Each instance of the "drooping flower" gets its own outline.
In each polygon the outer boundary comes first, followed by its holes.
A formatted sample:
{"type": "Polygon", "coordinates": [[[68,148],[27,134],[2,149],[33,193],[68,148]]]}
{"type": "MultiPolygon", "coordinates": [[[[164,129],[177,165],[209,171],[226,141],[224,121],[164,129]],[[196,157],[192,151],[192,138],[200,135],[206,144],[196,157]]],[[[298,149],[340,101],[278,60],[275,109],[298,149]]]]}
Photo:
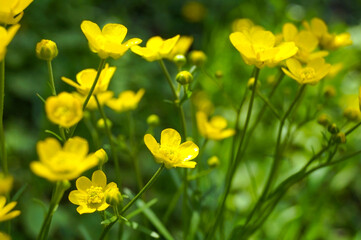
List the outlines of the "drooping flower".
{"type": "Polygon", "coordinates": [[[10,211],[16,206],[17,202],[11,202],[7,204],[6,203],[6,197],[4,196],[0,196],[0,222],[6,221],[14,218],[18,216],[21,212],[18,210],[10,211]]]}
{"type": "Polygon", "coordinates": [[[97,53],[100,58],[105,59],[111,57],[117,59],[124,55],[129,48],[142,42],[142,40],[138,38],[133,38],[123,43],[122,43],[127,33],[127,29],[124,25],[111,23],[106,25],[100,30],[99,26],[91,21],[86,20],[81,23],[81,28],[83,32],[89,43],[89,46],[92,52],[97,53]]]}
{"type": "Polygon", "coordinates": [[[195,168],[196,162],[189,160],[196,158],[199,152],[199,149],[197,145],[191,141],[187,141],[181,144],[181,136],[175,129],[167,128],[161,132],[160,145],[151,134],[146,134],[144,137],[144,141],[147,147],[150,151],[154,157],[157,163],[163,163],[166,168],[178,167],[189,168],[195,168]]]}
{"type": "Polygon", "coordinates": [[[76,180],[76,184],[77,190],[71,191],[68,198],[74,204],[79,206],[77,210],[79,214],[90,213],[97,211],[103,211],[110,206],[106,201],[107,194],[109,191],[112,195],[114,191],[120,192],[116,183],[112,182],[107,185],[107,179],[105,174],[102,170],[98,170],[92,173],[92,180],[91,180],[84,176],[81,177],[76,180]]]}
{"type": "Polygon", "coordinates": [[[275,45],[276,41],[276,38],[273,33],[269,31],[259,30],[256,30],[248,32],[246,31],[240,32],[235,32],[230,35],[230,40],[233,45],[240,53],[242,57],[246,64],[250,65],[254,65],[259,68],[263,68],[264,66],[273,67],[277,65],[281,61],[289,58],[296,54],[298,50],[294,42],[284,42],[278,45],[275,45]]]}
{"type": "Polygon", "coordinates": [[[295,59],[288,59],[286,62],[288,69],[282,68],[283,72],[290,77],[295,80],[300,84],[309,84],[313,85],[317,83],[323,78],[327,75],[331,67],[331,65],[325,62],[326,61],[322,58],[317,59],[309,61],[305,67],[303,67],[299,61],[295,59]]]}
{"type": "Polygon", "coordinates": [[[197,124],[200,134],[207,139],[217,140],[221,140],[232,136],[236,133],[234,129],[226,129],[227,125],[227,120],[221,116],[213,116],[208,122],[207,115],[205,112],[200,111],[196,113],[196,116],[197,124]]]}
{"type": "Polygon", "coordinates": [[[33,1],[34,0],[0,0],[0,24],[10,25],[18,23],[22,17],[24,13],[23,14],[24,9],[28,7],[33,1]]]}
{"type": "MultiPolygon", "coordinates": [[[[4,59],[6,52],[7,47],[10,43],[14,37],[20,26],[21,25],[17,24],[13,26],[11,26],[7,31],[7,29],[1,26],[0,27],[0,61],[2,61],[4,59]]],[[[1,3],[0,5],[1,7],[1,3]]]]}
{"type": "MultiPolygon", "coordinates": [[[[77,83],[68,78],[64,77],[61,78],[64,82],[76,88],[78,92],[86,96],[89,92],[95,79],[97,74],[97,70],[93,69],[86,69],[81,71],[76,75],[76,79],[77,83]]],[[[98,93],[105,92],[107,89],[116,69],[116,67],[110,67],[107,63],[104,68],[103,68],[101,72],[97,83],[94,89],[93,94],[97,95],[98,93]]]]}
{"type": "Polygon", "coordinates": [[[107,101],[106,104],[107,106],[117,112],[123,112],[136,109],[138,105],[139,102],[143,96],[145,92],[145,89],[141,89],[136,93],[130,90],[125,91],[121,92],[118,96],[118,98],[114,98],[107,101]]]}
{"type": "Polygon", "coordinates": [[[148,61],[152,61],[159,60],[163,58],[165,58],[170,54],[177,42],[180,36],[181,35],[177,35],[174,37],[169,39],[163,40],[160,36],[156,36],[149,39],[146,44],[146,47],[135,46],[131,47],[131,50],[135,53],[141,56],[148,61]]]}
{"type": "Polygon", "coordinates": [[[55,138],[48,138],[43,141],[39,141],[37,144],[37,152],[39,157],[39,161],[33,161],[30,165],[31,170],[38,176],[48,179],[49,181],[70,180],[77,178],[85,171],[97,165],[100,160],[96,153],[88,154],[89,149],[88,142],[84,139],[79,137],[75,137],[67,140],[62,148],[60,144],[55,138]]]}
{"type": "Polygon", "coordinates": [[[69,128],[78,123],[82,119],[83,115],[82,106],[82,102],[76,97],[71,94],[66,92],[63,92],[56,96],[51,96],[45,100],[45,105],[46,115],[50,121],[60,126],[65,128],[69,128]]]}

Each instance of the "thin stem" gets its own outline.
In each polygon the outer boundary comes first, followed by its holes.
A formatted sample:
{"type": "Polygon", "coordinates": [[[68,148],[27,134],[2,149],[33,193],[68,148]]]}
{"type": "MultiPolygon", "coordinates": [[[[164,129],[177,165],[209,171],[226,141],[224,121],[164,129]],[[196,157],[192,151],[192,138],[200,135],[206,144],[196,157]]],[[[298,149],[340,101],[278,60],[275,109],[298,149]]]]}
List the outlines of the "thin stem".
{"type": "Polygon", "coordinates": [[[51,60],[49,60],[47,61],[47,65],[49,76],[49,84],[51,88],[52,94],[54,96],[56,96],[56,90],[54,82],[53,70],[51,60]]]}
{"type": "Polygon", "coordinates": [[[257,94],[264,102],[270,109],[275,116],[279,119],[281,119],[281,118],[277,110],[276,109],[268,99],[257,89],[256,92],[257,94]]]}
{"type": "Polygon", "coordinates": [[[94,95],[94,98],[96,102],[98,109],[104,122],[104,123],[106,134],[108,138],[112,154],[114,161],[116,173],[116,175],[118,183],[120,183],[120,171],[117,153],[112,138],[112,134],[107,122],[107,118],[101,105],[97,97],[97,95],[94,95]]]}
{"type": "Polygon", "coordinates": [[[171,78],[169,73],[162,59],[159,60],[160,67],[161,65],[162,70],[165,75],[169,85],[171,88],[173,95],[175,99],[178,99],[178,95],[171,78]]]}
{"type": "Polygon", "coordinates": [[[5,86],[5,60],[4,60],[0,62],[0,153],[2,170],[5,175],[9,174],[8,173],[7,152],[6,154],[5,138],[3,122],[4,106],[5,86]]]}

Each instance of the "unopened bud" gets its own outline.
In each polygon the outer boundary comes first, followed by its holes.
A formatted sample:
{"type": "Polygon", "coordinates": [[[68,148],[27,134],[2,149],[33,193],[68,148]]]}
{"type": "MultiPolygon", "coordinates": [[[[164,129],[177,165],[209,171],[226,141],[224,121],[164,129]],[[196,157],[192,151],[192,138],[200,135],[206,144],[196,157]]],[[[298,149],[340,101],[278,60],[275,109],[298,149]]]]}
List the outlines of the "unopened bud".
{"type": "Polygon", "coordinates": [[[339,132],[339,129],[335,123],[332,123],[332,124],[328,126],[328,130],[331,134],[335,134],[339,132]]]}
{"type": "Polygon", "coordinates": [[[359,121],[360,119],[360,110],[356,107],[347,107],[344,111],[343,113],[344,117],[348,119],[350,121],[359,121]]]}
{"type": "Polygon", "coordinates": [[[50,40],[49,40],[44,39],[37,43],[36,48],[36,54],[38,58],[43,60],[50,61],[58,55],[58,51],[56,43],[50,40]]]}
{"type": "Polygon", "coordinates": [[[173,62],[179,67],[181,67],[185,65],[187,61],[186,57],[184,55],[180,54],[176,55],[173,59],[173,62]]]}
{"type": "Polygon", "coordinates": [[[176,76],[176,81],[180,83],[181,85],[185,85],[191,83],[193,80],[193,75],[188,71],[183,71],[179,72],[176,76]]]}
{"type": "Polygon", "coordinates": [[[339,132],[339,134],[338,132],[335,139],[337,143],[346,143],[346,137],[344,133],[343,132],[339,132]]]}
{"type": "Polygon", "coordinates": [[[106,203],[107,203],[112,206],[118,206],[123,200],[123,198],[118,188],[116,187],[111,187],[113,188],[109,188],[105,193],[105,197],[106,203]]]}
{"type": "Polygon", "coordinates": [[[217,70],[215,73],[215,77],[219,79],[223,77],[223,72],[221,70],[217,70]]]}
{"type": "Polygon", "coordinates": [[[94,153],[95,155],[99,160],[100,165],[101,165],[105,164],[108,160],[108,157],[106,151],[102,148],[98,150],[94,153]]]}
{"type": "Polygon", "coordinates": [[[159,125],[160,120],[159,119],[158,115],[154,114],[150,114],[152,115],[148,116],[147,120],[147,124],[150,126],[154,127],[158,125],[159,125]]]}
{"type": "Polygon", "coordinates": [[[213,156],[209,158],[207,162],[208,166],[212,168],[218,167],[220,164],[219,158],[217,156],[213,156]]]}
{"type": "MultiPolygon", "coordinates": [[[[97,123],[97,127],[100,129],[105,129],[105,123],[103,118],[102,118],[98,120],[97,123]]],[[[112,127],[112,122],[108,119],[106,119],[107,127],[110,128],[112,127]]]]}
{"type": "Polygon", "coordinates": [[[191,63],[199,67],[204,65],[205,62],[207,58],[204,52],[202,51],[196,50],[192,50],[194,51],[190,52],[189,56],[191,63]]]}
{"type": "Polygon", "coordinates": [[[317,121],[319,124],[325,127],[327,127],[330,123],[329,117],[325,114],[321,114],[318,118],[317,121]]]}

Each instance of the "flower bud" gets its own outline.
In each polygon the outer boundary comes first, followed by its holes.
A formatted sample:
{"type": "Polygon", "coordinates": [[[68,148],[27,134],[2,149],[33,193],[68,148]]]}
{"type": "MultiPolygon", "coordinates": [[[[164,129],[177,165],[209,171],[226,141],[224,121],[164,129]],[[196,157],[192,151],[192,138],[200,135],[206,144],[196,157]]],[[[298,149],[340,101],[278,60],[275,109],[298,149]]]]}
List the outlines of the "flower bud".
{"type": "Polygon", "coordinates": [[[116,187],[111,187],[113,188],[109,188],[105,193],[105,197],[106,203],[107,203],[112,206],[118,206],[123,200],[123,198],[118,188],[116,187]]]}
{"type": "Polygon", "coordinates": [[[356,107],[347,107],[344,111],[343,113],[344,117],[348,119],[350,121],[359,121],[360,119],[360,110],[356,107]]]}
{"type": "Polygon", "coordinates": [[[335,134],[339,132],[339,129],[335,123],[333,123],[328,126],[328,130],[331,134],[335,134]]]}
{"type": "Polygon", "coordinates": [[[176,76],[176,81],[180,83],[181,85],[185,85],[191,83],[193,80],[193,75],[188,71],[183,71],[179,72],[176,76]]]}
{"type": "Polygon", "coordinates": [[[108,160],[108,157],[106,151],[102,148],[98,150],[94,153],[95,155],[99,160],[100,165],[101,165],[105,164],[108,160]]]}
{"type": "Polygon", "coordinates": [[[318,118],[317,121],[319,124],[325,127],[327,127],[330,123],[330,121],[329,117],[325,114],[321,114],[318,118]]]}
{"type": "Polygon", "coordinates": [[[148,116],[147,120],[147,124],[150,126],[154,127],[158,125],[159,125],[160,120],[159,119],[158,115],[154,114],[150,114],[152,115],[148,116]]]}
{"type": "Polygon", "coordinates": [[[44,39],[37,43],[36,48],[36,54],[38,58],[43,60],[50,61],[55,58],[58,54],[58,51],[56,43],[50,40],[48,40],[44,39]]]}
{"type": "Polygon", "coordinates": [[[335,96],[336,95],[336,91],[334,87],[330,85],[329,85],[325,87],[324,92],[324,96],[330,98],[335,96]]]}
{"type": "Polygon", "coordinates": [[[191,63],[199,67],[204,65],[205,62],[207,58],[204,52],[202,51],[196,50],[192,50],[194,51],[190,52],[189,56],[191,63]]]}
{"type": "Polygon", "coordinates": [[[335,138],[336,142],[339,143],[346,143],[346,137],[344,133],[343,132],[339,132],[339,134],[338,132],[335,138]]]}
{"type": "Polygon", "coordinates": [[[221,70],[217,70],[215,73],[215,77],[219,79],[221,79],[223,76],[223,72],[221,70]]]}
{"type": "Polygon", "coordinates": [[[186,57],[184,55],[180,54],[176,55],[173,59],[173,61],[179,68],[185,65],[187,61],[186,57]]]}
{"type": "MultiPolygon", "coordinates": [[[[102,118],[98,120],[97,123],[97,127],[100,129],[105,129],[105,123],[103,118],[102,118]]],[[[112,126],[112,122],[108,119],[106,119],[106,121],[108,128],[111,128],[112,126]]]]}
{"type": "Polygon", "coordinates": [[[209,158],[207,162],[208,166],[212,168],[214,168],[220,165],[220,162],[218,157],[217,156],[213,156],[209,158]]]}

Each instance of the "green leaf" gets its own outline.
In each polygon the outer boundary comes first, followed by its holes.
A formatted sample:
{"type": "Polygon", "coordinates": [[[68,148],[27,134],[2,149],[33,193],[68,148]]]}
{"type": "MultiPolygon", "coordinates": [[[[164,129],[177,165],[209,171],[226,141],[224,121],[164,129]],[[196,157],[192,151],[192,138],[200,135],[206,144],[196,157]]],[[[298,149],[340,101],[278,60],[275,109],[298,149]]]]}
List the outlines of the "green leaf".
{"type": "Polygon", "coordinates": [[[45,132],[50,134],[54,136],[59,140],[63,142],[62,136],[61,138],[58,134],[57,134],[50,130],[45,130],[45,132]]]}
{"type": "Polygon", "coordinates": [[[133,229],[133,230],[142,232],[148,235],[153,238],[159,239],[160,237],[160,235],[156,232],[155,232],[136,222],[128,221],[129,222],[125,222],[125,225],[133,229]]]}
{"type": "Polygon", "coordinates": [[[101,222],[102,225],[107,225],[114,222],[118,220],[119,219],[115,216],[112,217],[107,219],[101,222]]]}
{"type": "Polygon", "coordinates": [[[143,207],[137,209],[130,213],[126,216],[126,219],[130,219],[135,216],[142,212],[143,212],[144,209],[149,208],[153,205],[159,201],[155,198],[145,204],[143,207]]]}

